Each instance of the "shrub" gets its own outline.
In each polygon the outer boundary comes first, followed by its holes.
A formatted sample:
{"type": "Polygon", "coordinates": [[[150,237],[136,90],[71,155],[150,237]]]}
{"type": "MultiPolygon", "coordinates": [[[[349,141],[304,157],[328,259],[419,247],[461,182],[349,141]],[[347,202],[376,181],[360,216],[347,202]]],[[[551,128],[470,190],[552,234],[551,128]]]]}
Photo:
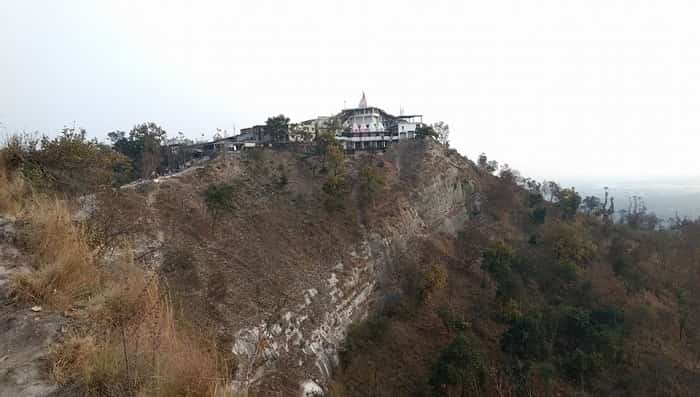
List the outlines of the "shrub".
{"type": "Polygon", "coordinates": [[[326,194],[326,206],[330,209],[339,209],[343,207],[343,199],[348,189],[348,184],[344,174],[335,174],[333,175],[328,175],[322,187],[322,191],[326,194]]]}
{"type": "Polygon", "coordinates": [[[276,170],[280,173],[279,174],[277,181],[277,186],[281,188],[285,187],[288,183],[289,182],[286,169],[283,165],[279,165],[276,170]]]}
{"type": "Polygon", "coordinates": [[[384,186],[386,182],[385,175],[379,168],[371,166],[366,166],[361,169],[359,175],[361,192],[366,202],[372,205],[377,195],[384,186]]]}
{"type": "Polygon", "coordinates": [[[421,139],[429,138],[436,139],[438,138],[438,134],[432,126],[428,125],[421,125],[416,128],[415,133],[416,138],[421,139]]]}
{"type": "Polygon", "coordinates": [[[110,132],[108,135],[113,144],[114,149],[128,158],[130,162],[130,169],[122,175],[126,178],[135,179],[139,177],[144,178],[149,178],[161,168],[161,145],[166,139],[166,131],[156,124],[152,122],[146,122],[134,126],[127,137],[126,132],[120,131],[110,132]]]}
{"type": "MultiPolygon", "coordinates": [[[[514,299],[519,299],[523,289],[521,276],[515,272],[521,267],[520,259],[516,255],[512,247],[503,241],[499,240],[491,244],[483,253],[482,269],[491,275],[496,284],[496,295],[501,305],[503,305],[514,299]]],[[[511,305],[516,302],[510,302],[511,305]]]]}
{"type": "Polygon", "coordinates": [[[331,146],[332,147],[340,148],[340,145],[335,138],[335,135],[332,133],[322,133],[317,136],[316,141],[315,150],[317,154],[325,156],[331,150],[331,146]]]}
{"type": "Polygon", "coordinates": [[[482,268],[497,279],[502,278],[511,271],[511,265],[514,260],[515,256],[513,248],[502,240],[498,240],[490,245],[483,253],[483,257],[482,268]]]}
{"type": "Polygon", "coordinates": [[[575,190],[574,188],[564,188],[559,191],[557,195],[557,205],[561,211],[562,217],[564,219],[569,220],[574,218],[581,204],[582,200],[579,194],[575,190]]]}
{"type": "Polygon", "coordinates": [[[485,360],[481,352],[477,350],[471,340],[461,333],[442,351],[438,360],[433,367],[429,383],[437,396],[450,396],[460,394],[465,395],[465,390],[474,395],[479,395],[485,383],[487,373],[485,360]]]}
{"type": "Polygon", "coordinates": [[[618,360],[622,345],[622,333],[623,317],[619,310],[604,307],[591,310],[579,307],[562,305],[544,308],[528,314],[512,322],[509,328],[501,337],[501,346],[503,351],[525,362],[527,367],[533,367],[533,363],[552,363],[574,382],[589,379],[608,366],[614,365],[618,360]]]}
{"type": "Polygon", "coordinates": [[[195,260],[195,258],[192,252],[191,248],[183,247],[173,247],[165,250],[162,267],[164,272],[182,271],[186,271],[191,269],[195,260]]]}
{"type": "Polygon", "coordinates": [[[52,139],[44,137],[39,141],[31,138],[18,136],[11,138],[4,149],[5,167],[8,171],[18,170],[29,184],[36,189],[47,192],[57,192],[78,195],[94,191],[98,186],[108,186],[123,182],[120,173],[127,172],[130,166],[128,159],[107,146],[100,144],[95,140],[87,140],[83,130],[64,129],[60,135],[52,139]]]}
{"type": "Polygon", "coordinates": [[[456,332],[462,332],[466,330],[470,324],[462,317],[464,316],[459,316],[447,307],[441,307],[437,313],[442,323],[446,329],[449,333],[456,332]]]}
{"type": "Polygon", "coordinates": [[[541,225],[545,223],[545,222],[547,211],[546,207],[537,207],[532,210],[531,215],[531,219],[534,224],[541,225]]]}
{"type": "Polygon", "coordinates": [[[557,223],[545,233],[545,241],[546,245],[552,247],[554,257],[558,260],[572,262],[578,265],[582,265],[587,263],[594,258],[597,248],[594,242],[587,234],[582,225],[569,223],[557,223]]]}
{"type": "Polygon", "coordinates": [[[343,348],[340,353],[340,358],[344,364],[349,363],[348,358],[356,355],[357,353],[370,348],[373,344],[381,342],[382,338],[387,332],[389,322],[384,316],[373,316],[360,323],[351,325],[348,331],[343,348]]]}
{"type": "Polygon", "coordinates": [[[501,347],[503,351],[524,360],[541,361],[547,358],[549,350],[549,342],[548,338],[550,334],[549,325],[543,318],[542,313],[530,313],[517,319],[511,323],[509,328],[501,337],[501,347]]]}
{"type": "Polygon", "coordinates": [[[233,201],[234,197],[234,186],[229,184],[210,184],[203,193],[204,201],[208,211],[214,220],[215,219],[225,213],[231,213],[235,209],[233,201]]]}
{"type": "Polygon", "coordinates": [[[447,287],[448,283],[448,272],[446,267],[441,264],[432,264],[432,265],[421,270],[419,284],[419,297],[424,301],[430,299],[433,295],[447,287]]]}

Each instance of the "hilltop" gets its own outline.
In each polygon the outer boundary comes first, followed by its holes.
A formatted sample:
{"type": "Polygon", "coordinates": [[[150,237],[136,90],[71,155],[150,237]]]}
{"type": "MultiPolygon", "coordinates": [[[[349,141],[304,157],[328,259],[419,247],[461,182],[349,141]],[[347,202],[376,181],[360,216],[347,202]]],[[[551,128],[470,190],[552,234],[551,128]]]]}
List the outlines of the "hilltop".
{"type": "MultiPolygon", "coordinates": [[[[144,226],[137,239],[152,249],[147,266],[162,269],[179,304],[198,321],[214,325],[221,344],[232,346],[236,362],[235,381],[242,387],[264,388],[267,382],[275,382],[266,374],[283,372],[294,388],[302,380],[327,379],[331,374],[348,325],[372,312],[381,301],[382,294],[398,288],[394,265],[397,256],[421,256],[422,248],[414,245],[434,234],[454,235],[473,212],[472,195],[476,195],[477,169],[458,155],[447,156],[441,146],[413,140],[382,154],[362,153],[347,159],[344,165],[348,186],[339,198],[332,197],[323,191],[326,174],[324,160],[285,150],[262,150],[227,154],[201,168],[173,177],[145,183],[119,192],[131,202],[144,203],[129,223],[141,222],[144,226]],[[213,219],[202,199],[202,195],[210,186],[230,186],[233,192],[230,206],[213,219]],[[381,189],[370,194],[366,175],[370,170],[381,183],[381,189]]],[[[99,198],[97,208],[104,208],[99,198]]]]}
{"type": "MultiPolygon", "coordinates": [[[[44,339],[24,348],[38,351],[34,360],[48,360],[50,372],[35,371],[32,376],[55,395],[124,395],[220,395],[281,396],[320,393],[331,396],[402,395],[695,395],[698,388],[698,300],[696,289],[698,223],[686,221],[665,232],[647,228],[643,220],[614,225],[604,204],[584,211],[579,194],[571,188],[545,195],[542,186],[507,169],[495,175],[486,162],[475,163],[429,138],[402,141],[382,151],[344,153],[331,138],[306,145],[229,151],[177,174],[110,188],[110,177],[85,179],[81,173],[56,172],[47,180],[43,157],[18,156],[5,149],[1,211],[17,233],[2,242],[23,258],[23,270],[9,263],[5,316],[15,318],[39,304],[43,310],[29,327],[55,324],[44,339]],[[59,183],[66,176],[74,183],[59,183]]],[[[22,390],[14,373],[15,352],[2,364],[4,384],[22,390]]]]}

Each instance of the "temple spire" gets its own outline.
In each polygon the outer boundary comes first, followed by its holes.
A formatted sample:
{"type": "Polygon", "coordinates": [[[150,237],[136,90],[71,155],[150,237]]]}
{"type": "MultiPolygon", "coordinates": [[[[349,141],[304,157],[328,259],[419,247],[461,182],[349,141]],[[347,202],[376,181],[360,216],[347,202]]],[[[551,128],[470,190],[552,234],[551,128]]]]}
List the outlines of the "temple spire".
{"type": "Polygon", "coordinates": [[[366,97],[364,92],[363,90],[361,101],[360,99],[359,106],[357,107],[362,108],[366,108],[367,106],[367,102],[366,97]]]}

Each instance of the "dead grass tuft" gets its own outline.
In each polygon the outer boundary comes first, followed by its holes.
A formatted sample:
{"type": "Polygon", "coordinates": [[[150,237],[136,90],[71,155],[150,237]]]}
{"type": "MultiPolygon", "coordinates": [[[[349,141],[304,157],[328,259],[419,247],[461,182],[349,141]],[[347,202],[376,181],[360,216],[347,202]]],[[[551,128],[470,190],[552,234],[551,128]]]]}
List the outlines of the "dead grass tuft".
{"type": "Polygon", "coordinates": [[[91,330],[100,330],[93,336],[71,336],[61,345],[53,350],[51,359],[53,378],[62,383],[77,381],[82,385],[88,395],[107,396],[135,395],[140,396],[221,396],[224,390],[226,372],[215,345],[203,336],[197,336],[188,326],[177,321],[168,297],[161,292],[158,281],[152,275],[133,266],[125,270],[123,279],[113,281],[104,296],[104,301],[93,310],[90,316],[91,330]]]}
{"type": "Polygon", "coordinates": [[[3,155],[0,153],[0,214],[7,214],[15,216],[20,213],[23,207],[23,203],[28,194],[28,189],[23,179],[14,175],[5,169],[4,165],[3,155]]]}
{"type": "Polygon", "coordinates": [[[39,303],[58,309],[65,309],[86,298],[98,288],[100,276],[95,264],[93,255],[84,235],[81,225],[72,221],[70,212],[64,202],[56,199],[40,199],[33,202],[25,212],[23,218],[26,222],[25,243],[34,260],[34,271],[18,275],[13,281],[17,298],[34,303],[39,303]]]}

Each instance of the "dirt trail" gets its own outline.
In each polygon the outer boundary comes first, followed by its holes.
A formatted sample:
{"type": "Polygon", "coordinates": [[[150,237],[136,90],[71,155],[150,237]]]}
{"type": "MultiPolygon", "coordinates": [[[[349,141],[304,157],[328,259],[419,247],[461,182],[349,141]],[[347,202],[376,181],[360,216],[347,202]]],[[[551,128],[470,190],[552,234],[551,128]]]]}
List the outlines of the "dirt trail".
{"type": "Polygon", "coordinates": [[[13,220],[0,217],[0,397],[46,396],[57,390],[57,385],[49,377],[46,356],[49,347],[66,323],[66,319],[60,314],[46,312],[42,310],[34,312],[30,306],[16,304],[11,297],[10,282],[14,273],[27,271],[25,256],[14,246],[16,231],[13,220]]]}

